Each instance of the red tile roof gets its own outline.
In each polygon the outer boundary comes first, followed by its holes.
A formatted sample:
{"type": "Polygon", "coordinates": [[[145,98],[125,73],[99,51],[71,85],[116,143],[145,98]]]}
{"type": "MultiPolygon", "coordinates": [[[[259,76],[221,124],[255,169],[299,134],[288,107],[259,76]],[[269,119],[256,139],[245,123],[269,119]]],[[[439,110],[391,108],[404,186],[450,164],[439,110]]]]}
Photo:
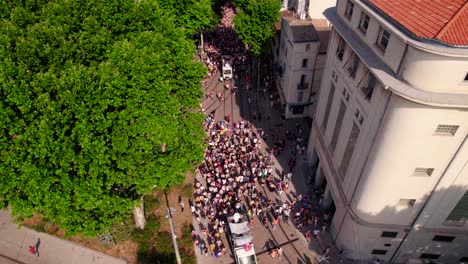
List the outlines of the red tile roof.
{"type": "Polygon", "coordinates": [[[367,0],[372,4],[416,36],[422,38],[435,39],[451,45],[462,46],[468,46],[468,0],[367,0]]]}

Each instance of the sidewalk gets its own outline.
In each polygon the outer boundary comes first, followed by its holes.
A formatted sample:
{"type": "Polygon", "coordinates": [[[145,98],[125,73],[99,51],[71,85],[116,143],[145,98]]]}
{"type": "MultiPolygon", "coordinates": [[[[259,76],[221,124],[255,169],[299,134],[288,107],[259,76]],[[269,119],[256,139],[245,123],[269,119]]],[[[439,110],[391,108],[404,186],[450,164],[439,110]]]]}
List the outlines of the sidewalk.
{"type": "Polygon", "coordinates": [[[19,229],[17,225],[11,222],[10,211],[0,210],[0,263],[5,264],[27,264],[31,263],[40,264],[81,264],[85,263],[102,264],[124,264],[128,262],[122,260],[82,246],[78,244],[43,233],[37,232],[28,228],[22,227],[19,229]],[[29,246],[34,246],[39,238],[41,243],[38,248],[39,256],[35,256],[28,252],[29,246]]]}

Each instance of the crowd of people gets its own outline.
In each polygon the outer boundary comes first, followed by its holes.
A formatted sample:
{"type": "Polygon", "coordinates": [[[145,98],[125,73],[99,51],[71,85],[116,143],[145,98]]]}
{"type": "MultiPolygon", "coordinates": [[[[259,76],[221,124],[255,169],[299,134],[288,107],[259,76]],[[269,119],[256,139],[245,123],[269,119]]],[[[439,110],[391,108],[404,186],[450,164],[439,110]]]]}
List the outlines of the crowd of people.
{"type": "Polygon", "coordinates": [[[208,70],[208,74],[207,78],[209,78],[221,69],[221,55],[230,55],[232,58],[232,64],[234,71],[243,71],[247,69],[248,54],[245,46],[233,30],[233,21],[235,14],[235,8],[231,3],[227,3],[222,8],[222,13],[221,24],[213,30],[204,34],[204,40],[203,49],[206,56],[204,58],[204,62],[208,70]]]}
{"type": "Polygon", "coordinates": [[[195,243],[203,253],[219,257],[225,253],[226,247],[223,243],[221,236],[225,231],[228,217],[236,213],[241,213],[247,216],[252,226],[257,220],[268,229],[275,230],[281,221],[285,223],[291,222],[297,228],[310,240],[312,233],[315,238],[327,228],[327,213],[321,219],[320,208],[323,198],[321,193],[317,190],[311,195],[303,195],[290,192],[289,185],[293,175],[291,171],[278,173],[273,172],[272,159],[273,153],[262,147],[262,141],[267,137],[265,132],[255,130],[252,123],[243,120],[232,123],[225,120],[216,122],[215,112],[211,112],[206,118],[204,125],[208,135],[207,141],[208,145],[203,161],[198,170],[203,180],[196,181],[195,185],[194,200],[191,204],[191,212],[197,220],[203,233],[194,235],[195,243]],[[268,198],[269,194],[264,192],[264,189],[281,197],[283,193],[288,193],[292,198],[291,202],[285,199],[281,202],[275,202],[268,198]],[[209,246],[204,244],[205,238],[209,246]]]}
{"type": "MultiPolygon", "coordinates": [[[[198,223],[200,232],[192,231],[192,238],[202,254],[220,257],[227,252],[222,237],[227,227],[227,218],[237,212],[246,215],[252,226],[257,219],[265,228],[275,230],[280,222],[291,223],[302,232],[310,240],[312,236],[316,237],[327,228],[328,214],[322,214],[321,205],[323,198],[320,190],[316,190],[310,195],[303,195],[291,192],[290,187],[296,160],[299,155],[304,155],[306,142],[300,125],[296,125],[296,129],[281,131],[277,128],[268,131],[256,130],[251,122],[243,120],[231,123],[230,117],[226,116],[223,121],[217,121],[214,110],[206,117],[204,125],[207,135],[207,147],[203,162],[197,169],[202,178],[196,181],[193,201],[190,201],[190,209],[198,223]],[[275,171],[272,161],[273,157],[283,153],[287,143],[293,145],[292,151],[287,153],[289,157],[288,167],[289,171],[275,171]],[[275,193],[282,201],[273,201],[267,197],[273,196],[266,192],[275,193]],[[269,142],[269,148],[262,146],[262,142],[269,142]]],[[[204,62],[209,72],[208,78],[213,78],[221,66],[221,55],[230,55],[234,73],[245,72],[249,59],[246,49],[233,30],[234,7],[229,2],[222,7],[223,14],[220,26],[210,32],[205,33],[204,51],[205,53],[204,62]]],[[[263,93],[268,94],[267,87],[272,87],[274,82],[272,71],[262,71],[264,86],[263,93]]],[[[270,257],[280,257],[283,253],[282,248],[271,248],[270,257]]],[[[278,95],[270,94],[271,108],[278,102],[278,95]]],[[[246,75],[244,82],[247,89],[250,85],[250,78],[246,75]]],[[[221,94],[215,94],[219,101],[223,100],[221,94]]],[[[207,97],[214,99],[212,94],[207,93],[207,97]]],[[[258,120],[262,119],[259,112],[258,120]]],[[[257,118],[256,113],[253,122],[257,118]]]]}

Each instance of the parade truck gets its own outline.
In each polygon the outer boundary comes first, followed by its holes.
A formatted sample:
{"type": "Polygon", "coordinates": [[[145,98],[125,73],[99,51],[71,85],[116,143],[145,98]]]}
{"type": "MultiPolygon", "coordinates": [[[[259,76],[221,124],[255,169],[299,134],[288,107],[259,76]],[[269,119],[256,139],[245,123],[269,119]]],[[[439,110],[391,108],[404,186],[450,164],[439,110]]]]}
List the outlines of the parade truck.
{"type": "Polygon", "coordinates": [[[229,55],[223,55],[221,56],[222,60],[222,76],[224,80],[232,79],[233,74],[231,56],[229,55]]]}
{"type": "Polygon", "coordinates": [[[249,226],[249,222],[246,216],[237,213],[232,216],[228,217],[228,238],[233,254],[236,264],[257,264],[256,254],[254,249],[253,242],[253,237],[249,226]]]}

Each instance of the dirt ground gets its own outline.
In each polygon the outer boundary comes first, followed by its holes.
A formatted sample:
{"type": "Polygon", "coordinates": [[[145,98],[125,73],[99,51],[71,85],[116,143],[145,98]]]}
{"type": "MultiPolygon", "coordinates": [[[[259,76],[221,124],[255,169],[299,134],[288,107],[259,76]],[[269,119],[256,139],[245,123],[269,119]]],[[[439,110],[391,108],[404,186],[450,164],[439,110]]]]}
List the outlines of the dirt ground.
{"type": "MultiPolygon", "coordinates": [[[[24,220],[22,225],[68,240],[109,255],[126,260],[129,264],[137,263],[137,258],[138,244],[130,240],[117,244],[103,244],[99,242],[99,239],[92,239],[76,236],[69,238],[64,237],[64,231],[58,228],[58,226],[43,222],[39,216],[35,215],[32,218],[24,220]]],[[[169,191],[167,192],[168,204],[177,211],[172,214],[174,228],[177,236],[181,236],[181,227],[191,223],[192,217],[189,204],[189,198],[191,198],[193,192],[194,174],[192,173],[188,173],[184,182],[174,187],[169,191]],[[180,195],[185,205],[185,209],[182,213],[178,201],[180,195]]],[[[166,200],[164,192],[157,191],[153,194],[159,199],[160,203],[159,207],[154,208],[153,213],[158,216],[161,222],[161,226],[159,232],[170,232],[170,228],[168,220],[166,217],[167,211],[166,200]]]]}
{"type": "MultiPolygon", "coordinates": [[[[191,224],[192,220],[192,215],[190,211],[189,201],[192,197],[195,174],[191,173],[188,173],[184,182],[176,186],[167,193],[168,203],[170,207],[178,210],[172,214],[172,219],[176,235],[181,236],[181,227],[187,224],[191,224]],[[185,206],[185,210],[182,212],[178,200],[180,195],[185,206]]],[[[161,219],[161,226],[160,231],[165,231],[170,232],[170,226],[168,220],[165,216],[167,215],[167,211],[166,200],[163,192],[155,192],[155,194],[159,199],[161,203],[160,207],[153,212],[161,219]]]]}

